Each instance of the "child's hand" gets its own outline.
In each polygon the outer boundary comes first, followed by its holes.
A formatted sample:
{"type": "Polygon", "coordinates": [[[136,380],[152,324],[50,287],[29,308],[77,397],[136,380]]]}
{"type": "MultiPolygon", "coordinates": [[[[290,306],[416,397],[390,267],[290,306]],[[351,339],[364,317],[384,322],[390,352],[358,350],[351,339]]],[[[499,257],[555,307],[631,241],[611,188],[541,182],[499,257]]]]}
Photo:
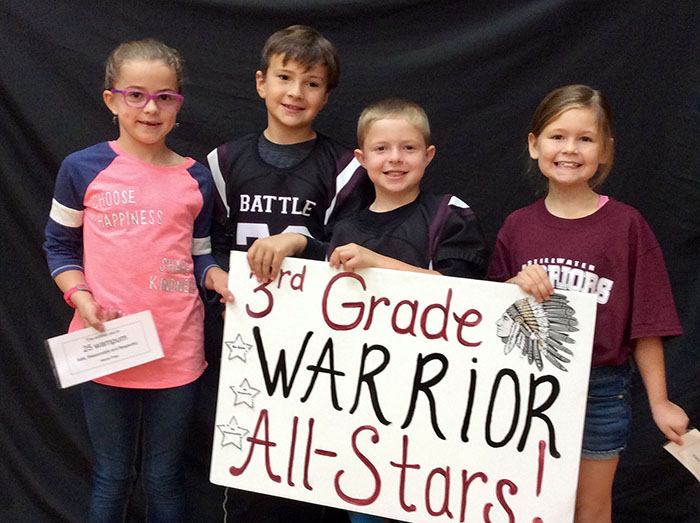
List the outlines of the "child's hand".
{"type": "Polygon", "coordinates": [[[681,445],[683,442],[681,437],[687,430],[689,419],[687,415],[683,409],[669,400],[665,400],[657,404],[651,405],[652,416],[657,426],[669,440],[681,445]]]}
{"type": "Polygon", "coordinates": [[[217,267],[211,267],[207,273],[205,283],[205,287],[218,293],[221,297],[219,301],[222,303],[230,303],[234,302],[234,295],[228,287],[228,273],[217,267]]]}
{"type": "Polygon", "coordinates": [[[351,272],[356,269],[382,266],[383,256],[371,250],[353,243],[351,243],[335,248],[329,259],[331,267],[338,268],[342,265],[345,270],[351,272]]]}
{"type": "Polygon", "coordinates": [[[533,296],[538,303],[548,299],[554,293],[554,289],[544,268],[536,264],[527,266],[523,269],[514,277],[508,280],[507,283],[515,283],[525,292],[533,296]]]}
{"type": "Polygon", "coordinates": [[[94,299],[91,293],[85,292],[75,293],[71,298],[77,309],[81,317],[84,327],[92,327],[101,332],[105,330],[103,322],[112,320],[120,317],[121,312],[111,307],[107,310],[103,309],[94,299]]]}
{"type": "Polygon", "coordinates": [[[247,258],[251,270],[256,277],[258,282],[265,283],[272,281],[277,277],[281,264],[286,257],[296,254],[305,248],[307,242],[306,237],[301,234],[295,233],[283,233],[264,238],[260,238],[255,241],[247,251],[247,258]]]}

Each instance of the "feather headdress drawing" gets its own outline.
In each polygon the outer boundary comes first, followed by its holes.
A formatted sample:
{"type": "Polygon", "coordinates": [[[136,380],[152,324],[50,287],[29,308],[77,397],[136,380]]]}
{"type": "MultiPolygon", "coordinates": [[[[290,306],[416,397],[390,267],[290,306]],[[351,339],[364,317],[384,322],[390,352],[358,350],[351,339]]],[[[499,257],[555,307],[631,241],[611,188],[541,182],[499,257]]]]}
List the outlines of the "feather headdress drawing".
{"type": "Polygon", "coordinates": [[[515,348],[521,356],[526,358],[529,364],[535,364],[539,370],[543,370],[545,359],[558,369],[567,372],[565,364],[571,362],[572,350],[566,346],[576,341],[567,334],[579,330],[574,308],[570,306],[566,296],[559,294],[554,294],[547,300],[539,304],[532,296],[515,301],[506,311],[497,323],[497,334],[505,344],[504,353],[509,355],[515,348]]]}

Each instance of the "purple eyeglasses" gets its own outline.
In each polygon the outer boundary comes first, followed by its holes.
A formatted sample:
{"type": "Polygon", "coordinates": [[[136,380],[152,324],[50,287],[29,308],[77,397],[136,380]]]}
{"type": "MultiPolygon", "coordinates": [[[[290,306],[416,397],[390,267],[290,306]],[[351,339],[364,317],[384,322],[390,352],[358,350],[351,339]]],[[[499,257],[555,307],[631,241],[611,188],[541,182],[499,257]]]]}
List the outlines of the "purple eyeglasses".
{"type": "Polygon", "coordinates": [[[135,108],[142,108],[146,106],[150,100],[154,100],[157,105],[160,109],[175,109],[179,107],[184,97],[180,94],[167,91],[157,92],[153,94],[137,89],[109,89],[114,93],[121,93],[127,106],[135,108]]]}

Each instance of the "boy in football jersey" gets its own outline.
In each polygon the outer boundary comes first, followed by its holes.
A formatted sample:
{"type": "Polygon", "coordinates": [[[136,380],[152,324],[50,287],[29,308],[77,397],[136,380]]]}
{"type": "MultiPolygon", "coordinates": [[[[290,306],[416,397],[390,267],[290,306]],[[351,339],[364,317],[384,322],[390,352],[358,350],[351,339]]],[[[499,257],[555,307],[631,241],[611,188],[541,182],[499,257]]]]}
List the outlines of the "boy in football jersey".
{"type": "MultiPolygon", "coordinates": [[[[284,232],[297,232],[321,240],[327,240],[331,224],[343,215],[357,210],[371,201],[373,190],[365,172],[350,150],[312,128],[313,120],[326,103],[339,78],[339,60],[333,44],[312,27],[293,25],[270,35],[262,51],[260,70],[256,71],[256,91],[267,107],[267,125],[264,130],[224,143],[209,153],[206,162],[212,173],[217,190],[215,201],[211,237],[214,256],[222,266],[228,268],[230,250],[245,250],[257,239],[284,232]]],[[[235,491],[228,509],[236,522],[321,521],[323,507],[242,491],[235,491]]],[[[208,375],[210,388],[215,390],[222,331],[221,305],[209,302],[206,319],[206,351],[211,365],[208,375]]]]}
{"type": "Polygon", "coordinates": [[[305,257],[321,259],[329,252],[330,265],[350,270],[366,267],[378,267],[477,278],[484,277],[488,255],[488,249],[475,215],[468,205],[455,196],[422,193],[419,186],[425,170],[435,155],[435,147],[431,142],[428,118],[420,106],[408,100],[393,98],[377,102],[364,109],[358,121],[358,148],[354,152],[356,158],[366,169],[375,190],[375,201],[357,213],[341,220],[334,226],[330,242],[322,243],[302,234],[284,234],[256,241],[247,253],[251,269],[260,281],[269,281],[275,278],[284,257],[300,253],[305,257]]]}
{"type": "Polygon", "coordinates": [[[271,35],[263,48],[260,70],[256,71],[256,90],[267,107],[267,126],[264,131],[250,134],[219,146],[206,157],[215,180],[218,194],[215,206],[212,240],[215,254],[227,267],[230,249],[246,250],[255,239],[284,232],[299,232],[321,240],[326,239],[330,224],[340,216],[356,210],[371,200],[372,190],[365,173],[350,150],[313,129],[312,122],[327,102],[332,89],[337,86],[339,77],[339,60],[333,44],[314,29],[307,26],[293,25],[271,35]]]}

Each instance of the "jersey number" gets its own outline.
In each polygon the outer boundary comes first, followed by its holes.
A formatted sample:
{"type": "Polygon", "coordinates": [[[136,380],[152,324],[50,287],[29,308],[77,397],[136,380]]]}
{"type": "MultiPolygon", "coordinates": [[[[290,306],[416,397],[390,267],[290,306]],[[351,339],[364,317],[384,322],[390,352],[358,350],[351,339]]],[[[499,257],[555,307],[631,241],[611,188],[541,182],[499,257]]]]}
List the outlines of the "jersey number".
{"type": "MultiPolygon", "coordinates": [[[[269,228],[268,224],[262,223],[238,223],[236,231],[236,245],[246,247],[249,245],[249,240],[253,240],[250,243],[256,239],[270,236],[269,228]]],[[[285,233],[297,233],[312,237],[307,227],[290,225],[285,228],[282,232],[285,233]]]]}

